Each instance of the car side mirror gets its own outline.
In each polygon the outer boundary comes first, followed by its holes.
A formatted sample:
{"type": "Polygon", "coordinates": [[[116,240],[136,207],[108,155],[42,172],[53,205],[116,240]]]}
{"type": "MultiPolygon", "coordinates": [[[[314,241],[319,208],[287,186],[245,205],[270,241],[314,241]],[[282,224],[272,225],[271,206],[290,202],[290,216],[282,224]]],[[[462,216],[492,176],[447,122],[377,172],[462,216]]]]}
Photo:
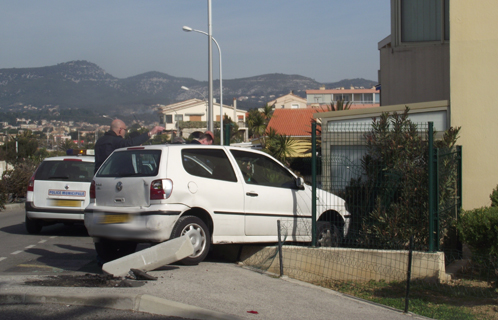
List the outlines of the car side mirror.
{"type": "Polygon", "coordinates": [[[305,189],[304,185],[305,185],[303,178],[299,177],[298,176],[295,180],[296,185],[298,189],[304,190],[305,189]]]}

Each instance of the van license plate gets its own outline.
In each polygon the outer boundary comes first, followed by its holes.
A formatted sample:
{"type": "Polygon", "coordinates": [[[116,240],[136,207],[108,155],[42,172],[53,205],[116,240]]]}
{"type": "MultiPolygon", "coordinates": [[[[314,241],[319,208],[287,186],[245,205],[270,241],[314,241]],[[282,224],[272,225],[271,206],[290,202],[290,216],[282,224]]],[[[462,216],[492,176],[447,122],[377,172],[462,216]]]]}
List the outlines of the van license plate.
{"type": "Polygon", "coordinates": [[[53,205],[55,206],[74,207],[81,207],[82,205],[82,201],[80,200],[53,200],[53,205]]]}
{"type": "Polygon", "coordinates": [[[101,224],[107,224],[124,223],[128,222],[130,220],[129,215],[125,214],[115,214],[111,215],[107,215],[103,216],[102,221],[101,219],[101,224]]]}

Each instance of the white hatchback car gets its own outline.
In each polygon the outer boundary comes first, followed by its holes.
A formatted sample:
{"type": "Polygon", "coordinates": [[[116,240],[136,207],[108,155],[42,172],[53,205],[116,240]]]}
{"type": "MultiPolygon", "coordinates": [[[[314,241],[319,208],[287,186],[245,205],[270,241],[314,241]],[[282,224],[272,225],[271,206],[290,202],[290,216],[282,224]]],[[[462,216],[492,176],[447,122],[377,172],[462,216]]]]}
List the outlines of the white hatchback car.
{"type": "Polygon", "coordinates": [[[29,181],[25,206],[25,225],[28,233],[35,234],[39,233],[44,225],[47,225],[60,222],[67,223],[82,222],[84,219],[84,209],[89,203],[89,190],[94,172],[94,156],[61,156],[47,158],[41,163],[32,176],[29,181]]]}
{"type": "MultiPolygon", "coordinates": [[[[311,241],[311,188],[275,159],[263,152],[235,147],[190,145],[154,145],[118,149],[114,151],[95,174],[90,190],[90,203],[85,211],[85,225],[90,236],[94,238],[96,251],[102,260],[108,261],[134,252],[138,242],[158,243],[184,235],[190,236],[195,251],[193,255],[181,261],[185,264],[197,264],[206,257],[211,244],[244,243],[265,243],[278,241],[277,220],[288,230],[286,241],[311,241]]],[[[317,212],[318,244],[324,246],[337,246],[348,231],[350,215],[346,210],[344,200],[323,190],[317,190],[317,212]]]]}

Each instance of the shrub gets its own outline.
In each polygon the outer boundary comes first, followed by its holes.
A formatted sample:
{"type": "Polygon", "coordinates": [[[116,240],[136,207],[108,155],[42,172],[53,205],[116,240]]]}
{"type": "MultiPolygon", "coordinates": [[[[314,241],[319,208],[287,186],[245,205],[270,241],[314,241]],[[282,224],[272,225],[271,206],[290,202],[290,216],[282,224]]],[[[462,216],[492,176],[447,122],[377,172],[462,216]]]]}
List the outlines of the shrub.
{"type": "MultiPolygon", "coordinates": [[[[402,114],[395,113],[391,114],[383,113],[379,119],[374,119],[371,130],[364,136],[367,143],[367,152],[361,160],[361,177],[351,180],[345,191],[344,198],[349,205],[348,209],[353,217],[352,228],[348,242],[357,244],[363,247],[404,248],[408,246],[410,235],[414,236],[416,250],[425,249],[429,245],[428,174],[428,157],[429,145],[417,125],[408,118],[409,110],[408,106],[402,114]]],[[[455,191],[456,172],[453,159],[441,165],[440,172],[439,191],[441,204],[454,197],[455,191]],[[442,169],[446,174],[441,174],[442,169]]],[[[444,150],[452,150],[458,137],[459,128],[451,128],[443,134],[442,140],[434,141],[434,147],[444,150]]],[[[444,237],[451,223],[452,217],[440,216],[440,237],[444,237]]]]}
{"type": "Polygon", "coordinates": [[[13,166],[15,167],[11,170],[7,170],[3,173],[2,178],[0,182],[0,189],[1,197],[5,201],[17,201],[21,198],[25,198],[27,191],[27,186],[30,178],[34,172],[36,168],[36,161],[26,160],[26,161],[17,163],[13,166]]]}
{"type": "Polygon", "coordinates": [[[498,185],[492,192],[490,195],[491,205],[491,207],[498,207],[498,185]]]}
{"type": "Polygon", "coordinates": [[[473,253],[481,255],[498,255],[498,206],[491,207],[484,207],[467,211],[463,211],[457,224],[457,228],[462,241],[470,246],[473,253]]]}

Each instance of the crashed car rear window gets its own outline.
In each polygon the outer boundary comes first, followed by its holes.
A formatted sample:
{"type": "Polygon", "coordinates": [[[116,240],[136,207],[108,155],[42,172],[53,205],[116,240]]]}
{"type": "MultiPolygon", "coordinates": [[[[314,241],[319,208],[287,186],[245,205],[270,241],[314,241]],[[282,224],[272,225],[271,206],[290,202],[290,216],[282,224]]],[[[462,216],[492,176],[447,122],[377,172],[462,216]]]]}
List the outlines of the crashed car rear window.
{"type": "Polygon", "coordinates": [[[136,177],[147,176],[156,176],[158,172],[161,154],[161,150],[130,149],[129,150],[114,152],[104,163],[98,171],[96,175],[98,177],[127,177],[132,176],[136,177]]]}
{"type": "Polygon", "coordinates": [[[44,161],[39,167],[36,172],[35,176],[35,180],[67,181],[87,182],[91,182],[92,178],[93,178],[94,164],[93,162],[76,161],[44,161]]]}

